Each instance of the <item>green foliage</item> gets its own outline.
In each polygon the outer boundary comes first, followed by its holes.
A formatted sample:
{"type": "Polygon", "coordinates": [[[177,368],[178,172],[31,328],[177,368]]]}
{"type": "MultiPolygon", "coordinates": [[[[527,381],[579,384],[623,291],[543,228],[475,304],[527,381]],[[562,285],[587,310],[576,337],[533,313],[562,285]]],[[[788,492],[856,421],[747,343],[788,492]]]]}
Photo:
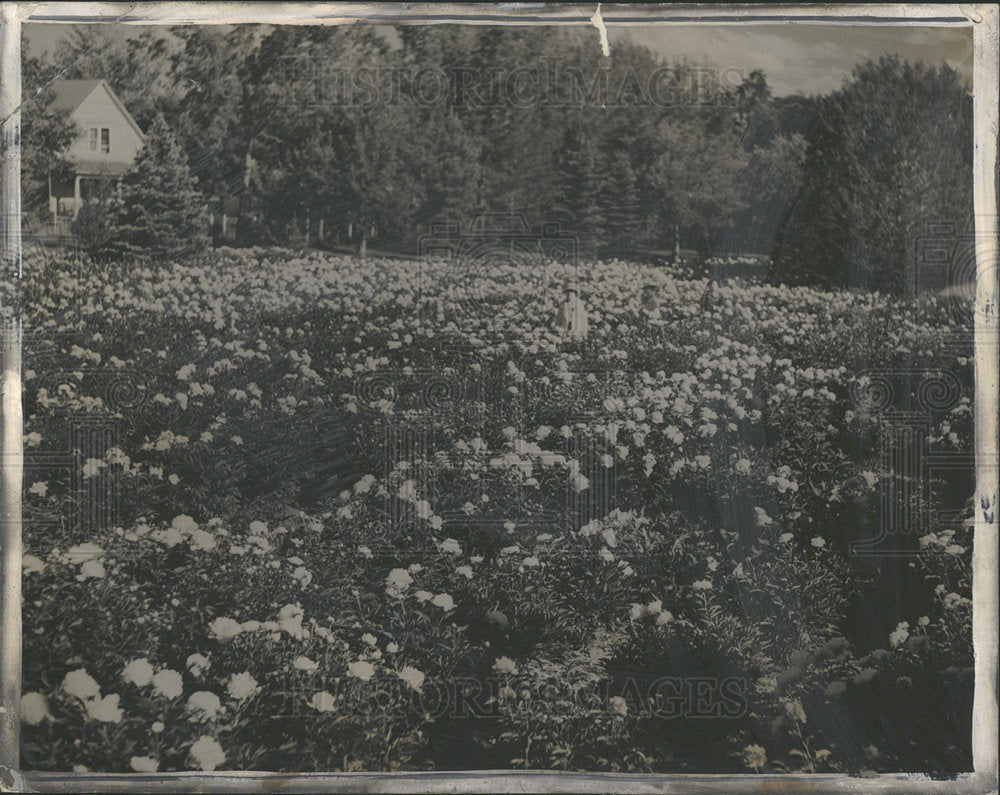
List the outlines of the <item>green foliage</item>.
{"type": "Polygon", "coordinates": [[[120,189],[110,201],[116,243],[126,249],[152,255],[177,257],[196,253],[207,245],[208,218],[203,196],[196,188],[197,180],[191,177],[185,157],[163,116],[157,116],[147,132],[146,140],[133,165],[122,179],[120,189]]]}
{"type": "Polygon", "coordinates": [[[55,69],[63,79],[106,79],[142,130],[147,129],[159,112],[170,114],[170,109],[176,101],[170,78],[170,57],[171,47],[166,37],[156,29],[146,29],[136,35],[124,37],[112,25],[72,25],[58,43],[50,59],[55,69]]]}
{"type": "Polygon", "coordinates": [[[117,236],[113,214],[112,199],[93,199],[86,202],[80,209],[71,226],[72,232],[82,250],[92,257],[100,257],[112,253],[117,236]]]}
{"type": "Polygon", "coordinates": [[[963,227],[972,214],[972,109],[967,88],[954,70],[905,63],[896,58],[884,58],[858,66],[849,85],[819,102],[819,128],[809,139],[801,191],[785,226],[776,259],[776,278],[794,282],[822,281],[829,284],[902,294],[915,258],[913,246],[917,232],[928,222],[949,221],[963,227]]]}
{"type": "Polygon", "coordinates": [[[34,55],[25,47],[22,57],[22,92],[24,99],[21,118],[21,188],[23,209],[29,216],[29,223],[43,225],[51,219],[48,204],[49,172],[58,172],[65,167],[64,152],[79,132],[69,119],[67,112],[52,110],[53,95],[44,91],[45,85],[56,76],[56,68],[34,55]]]}

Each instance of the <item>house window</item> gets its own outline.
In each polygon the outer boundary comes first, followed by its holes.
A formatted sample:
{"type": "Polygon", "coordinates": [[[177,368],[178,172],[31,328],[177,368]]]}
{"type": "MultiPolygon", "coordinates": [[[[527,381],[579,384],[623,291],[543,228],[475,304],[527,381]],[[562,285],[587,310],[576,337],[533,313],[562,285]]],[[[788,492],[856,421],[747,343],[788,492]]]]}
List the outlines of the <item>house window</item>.
{"type": "Polygon", "coordinates": [[[103,127],[91,127],[89,130],[89,149],[91,152],[110,153],[110,132],[109,128],[103,127]]]}

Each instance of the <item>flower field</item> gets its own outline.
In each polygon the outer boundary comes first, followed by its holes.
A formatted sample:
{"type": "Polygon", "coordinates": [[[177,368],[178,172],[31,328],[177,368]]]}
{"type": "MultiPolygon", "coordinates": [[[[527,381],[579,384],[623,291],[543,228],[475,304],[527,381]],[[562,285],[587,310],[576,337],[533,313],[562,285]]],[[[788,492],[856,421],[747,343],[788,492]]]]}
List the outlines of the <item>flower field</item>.
{"type": "Polygon", "coordinates": [[[913,409],[921,386],[906,374],[947,372],[956,394],[924,401],[928,454],[956,460],[969,452],[972,432],[966,321],[956,307],[928,298],[908,303],[874,294],[724,282],[706,305],[706,280],[678,270],[620,263],[491,262],[488,268],[263,249],[223,249],[187,262],[94,264],[50,248],[26,258],[24,651],[23,746],[27,770],[157,771],[246,769],[307,771],[514,768],[644,772],[969,770],[971,697],[969,474],[959,467],[917,484],[879,451],[888,423],[879,374],[899,375],[891,398],[913,409]],[[897,555],[852,554],[850,545],[879,537],[887,494],[900,495],[914,521],[890,539],[897,555]],[[577,284],[590,318],[586,339],[566,339],[554,322],[567,283],[577,284]],[[643,285],[656,288],[659,319],[641,311],[643,285]]]}

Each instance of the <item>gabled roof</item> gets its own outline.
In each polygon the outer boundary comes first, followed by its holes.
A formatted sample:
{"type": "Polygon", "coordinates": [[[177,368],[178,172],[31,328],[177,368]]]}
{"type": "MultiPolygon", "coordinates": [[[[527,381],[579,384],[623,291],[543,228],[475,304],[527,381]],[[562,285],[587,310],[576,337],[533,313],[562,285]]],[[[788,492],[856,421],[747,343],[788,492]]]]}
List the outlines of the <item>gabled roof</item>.
{"type": "Polygon", "coordinates": [[[49,89],[55,95],[50,107],[56,110],[65,110],[73,113],[102,83],[116,106],[142,139],[146,139],[143,132],[106,80],[66,80],[61,79],[53,81],[49,89]]]}
{"type": "Polygon", "coordinates": [[[50,107],[56,110],[67,110],[71,112],[81,105],[84,101],[102,81],[98,80],[60,80],[54,80],[49,89],[55,95],[50,107]]]}

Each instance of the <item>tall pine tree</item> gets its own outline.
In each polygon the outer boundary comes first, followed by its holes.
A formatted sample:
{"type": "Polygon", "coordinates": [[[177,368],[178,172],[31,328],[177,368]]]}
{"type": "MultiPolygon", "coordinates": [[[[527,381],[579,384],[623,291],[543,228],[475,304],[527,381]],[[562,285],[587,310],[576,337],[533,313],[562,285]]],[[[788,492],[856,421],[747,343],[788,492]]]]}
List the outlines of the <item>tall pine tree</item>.
{"type": "Polygon", "coordinates": [[[203,250],[208,242],[208,218],[204,198],[196,186],[196,179],[191,177],[184,153],[162,115],[157,115],[147,133],[146,140],[132,167],[123,178],[115,203],[114,223],[116,240],[122,249],[159,256],[181,256],[203,250]]]}
{"type": "Polygon", "coordinates": [[[556,171],[560,192],[557,207],[569,217],[569,228],[577,237],[581,252],[594,257],[605,243],[605,221],[601,199],[606,187],[606,179],[599,160],[600,154],[590,138],[577,129],[570,128],[565,131],[562,148],[556,152],[556,171]]]}

